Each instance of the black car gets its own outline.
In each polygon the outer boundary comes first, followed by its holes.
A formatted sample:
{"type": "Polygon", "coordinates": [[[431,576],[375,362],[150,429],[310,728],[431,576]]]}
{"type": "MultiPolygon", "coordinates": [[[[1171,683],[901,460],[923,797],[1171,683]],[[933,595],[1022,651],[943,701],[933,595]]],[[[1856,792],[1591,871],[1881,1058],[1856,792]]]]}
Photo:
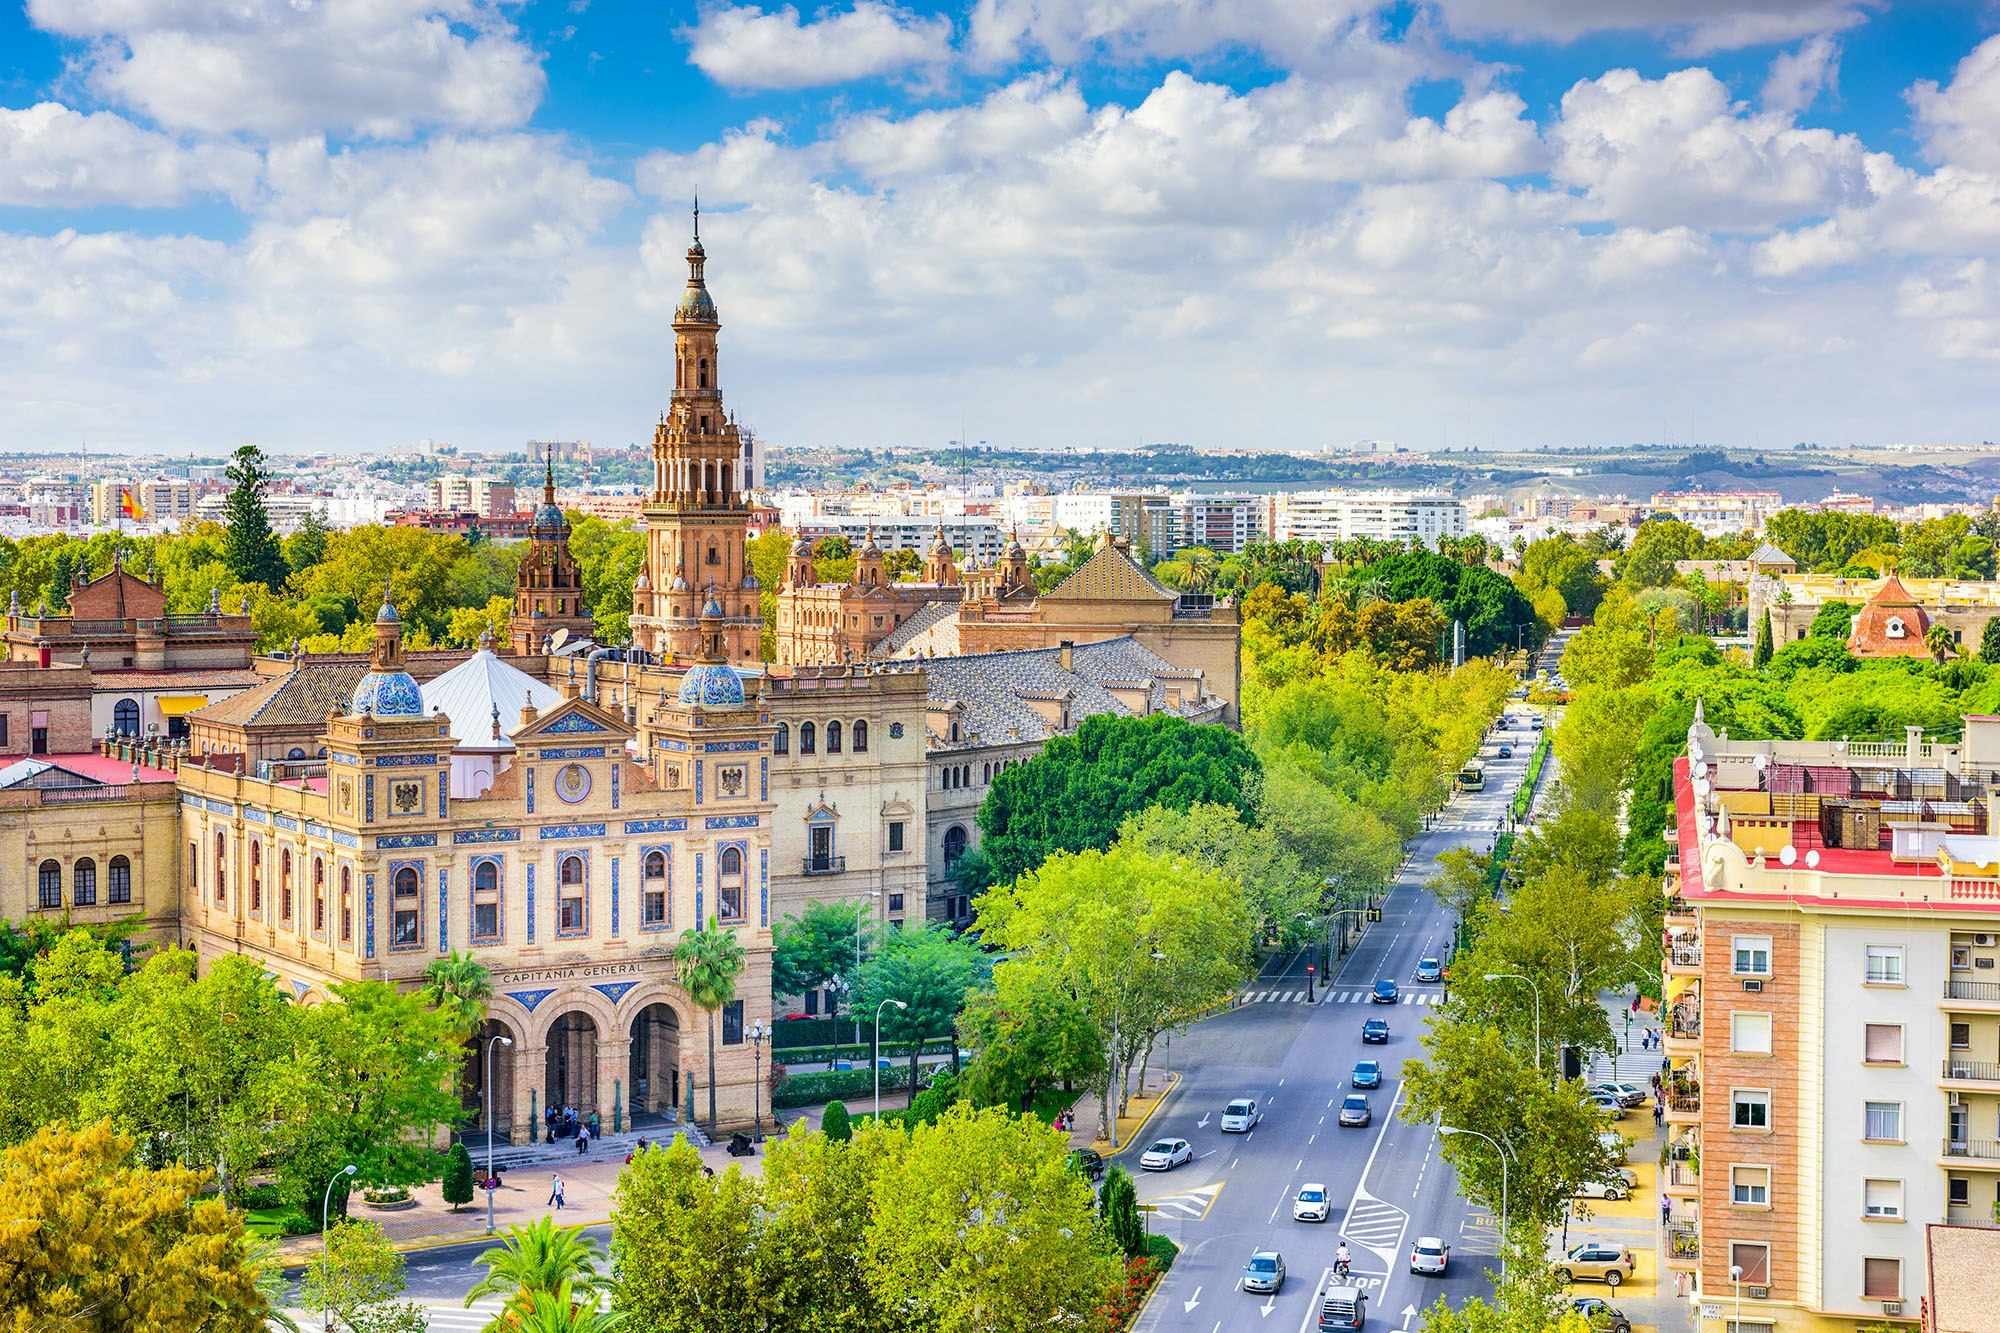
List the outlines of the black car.
{"type": "Polygon", "coordinates": [[[1387,1044],[1390,1033],[1388,1022],[1380,1019],[1370,1019],[1365,1021],[1362,1030],[1362,1040],[1364,1044],[1387,1044]]]}
{"type": "Polygon", "coordinates": [[[1375,982],[1371,998],[1371,1002],[1393,1004],[1399,1001],[1399,991],[1395,979],[1385,978],[1375,982]]]}
{"type": "Polygon", "coordinates": [[[1631,1333],[1632,1326],[1628,1318],[1602,1298],[1594,1296],[1584,1296],[1573,1299],[1573,1310],[1587,1319],[1593,1330],[1601,1330],[1605,1333],[1631,1333]]]}
{"type": "Polygon", "coordinates": [[[1070,1152],[1068,1159],[1070,1169],[1084,1176],[1086,1180],[1095,1181],[1103,1178],[1106,1170],[1105,1164],[1099,1152],[1088,1149],[1075,1149],[1070,1152]]]}

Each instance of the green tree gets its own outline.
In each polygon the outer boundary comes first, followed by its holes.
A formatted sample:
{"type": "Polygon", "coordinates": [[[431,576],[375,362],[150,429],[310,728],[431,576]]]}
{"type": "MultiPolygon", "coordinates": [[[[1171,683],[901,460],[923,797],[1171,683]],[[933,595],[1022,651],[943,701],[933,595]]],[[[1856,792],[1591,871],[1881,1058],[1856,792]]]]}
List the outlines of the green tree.
{"type": "Polygon", "coordinates": [[[1845,641],[1850,634],[1853,619],[1860,609],[1856,604],[1837,599],[1824,602],[1815,615],[1808,632],[1808,638],[1824,638],[1845,641]]]}
{"type": "Polygon", "coordinates": [[[979,1053],[966,1071],[966,1089],[977,1103],[1017,1105],[1025,1114],[1039,1089],[1058,1083],[1090,1084],[1105,1077],[1106,1037],[1077,999],[1037,969],[998,968],[993,989],[972,993],[960,1019],[961,1029],[979,1053]]]}
{"type": "Polygon", "coordinates": [[[1562,667],[1565,678],[1577,689],[1595,686],[1615,690],[1647,680],[1653,671],[1654,653],[1644,634],[1635,629],[1619,629],[1591,626],[1576,634],[1563,654],[1562,667]]]}
{"type": "Polygon", "coordinates": [[[522,1304],[536,1294],[549,1295],[566,1288],[588,1303],[609,1287],[597,1269],[605,1254],[596,1240],[582,1233],[580,1228],[562,1226],[547,1215],[524,1226],[508,1226],[502,1230],[499,1244],[483,1251],[472,1261],[486,1273],[464,1296],[467,1307],[483,1297],[500,1296],[512,1304],[522,1304]]]}
{"type": "Polygon", "coordinates": [[[821,1131],[830,1139],[837,1142],[848,1142],[853,1136],[853,1132],[850,1115],[843,1101],[834,1100],[827,1103],[821,1118],[821,1131]]]}
{"type": "Polygon", "coordinates": [[[706,1015],[708,1035],[708,1115],[710,1136],[717,1132],[716,1054],[716,1015],[723,1006],[735,998],[737,981],[746,966],[745,952],[734,930],[722,930],[713,914],[706,929],[687,929],[673,952],[679,979],[691,1002],[706,1015]]]}
{"type": "Polygon", "coordinates": [[[774,1258],[760,1243],[765,1227],[760,1185],[733,1166],[718,1176],[705,1176],[699,1154],[681,1138],[668,1147],[639,1154],[620,1178],[613,1244],[615,1306],[635,1326],[657,1333],[759,1333],[768,1328],[773,1296],[760,1278],[774,1258]]]}
{"type": "Polygon", "coordinates": [[[1957,653],[1955,638],[1952,630],[1941,622],[1931,625],[1925,636],[1925,645],[1936,662],[1941,666],[1957,653]]]}
{"type": "Polygon", "coordinates": [[[1770,662],[1774,652],[1773,628],[1769,612],[1767,610],[1761,619],[1753,654],[1753,666],[1761,668],[1770,662]]]}
{"type": "Polygon", "coordinates": [[[914,576],[919,571],[922,561],[916,551],[899,547],[885,551],[883,561],[884,577],[891,582],[914,576]]]}
{"type": "Polygon", "coordinates": [[[1565,615],[1590,616],[1603,596],[1605,581],[1596,568],[1598,556],[1569,535],[1563,534],[1530,543],[1522,553],[1516,584],[1532,600],[1543,590],[1554,591],[1562,600],[1565,615]]]}
{"type": "Polygon", "coordinates": [[[441,1179],[441,1195],[444,1201],[452,1206],[452,1211],[457,1212],[460,1206],[471,1201],[475,1196],[474,1171],[469,1151],[463,1142],[454,1142],[447,1153],[441,1179]]]}
{"type": "Polygon", "coordinates": [[[1140,1257],[1146,1253],[1147,1236],[1138,1207],[1136,1192],[1132,1179],[1122,1166],[1114,1164],[1107,1171],[1098,1195],[1099,1216],[1112,1241],[1129,1257],[1140,1257]]]}
{"type": "Polygon", "coordinates": [[[426,967],[421,993],[430,1005],[448,1016],[456,1028],[469,1038],[483,1023],[494,992],[490,969],[472,954],[454,950],[449,956],[432,960],[426,967]]]}
{"type": "Polygon", "coordinates": [[[76,555],[66,546],[57,555],[44,592],[44,598],[51,613],[60,614],[67,613],[69,609],[69,596],[75,583],[79,568],[76,555]]]}
{"type": "Polygon", "coordinates": [[[327,522],[327,514],[324,506],[307,510],[296,529],[282,544],[284,557],[291,571],[295,572],[310,568],[325,559],[331,530],[327,522]]]}
{"type": "Polygon", "coordinates": [[[602,1311],[591,1306],[565,1283],[552,1292],[534,1292],[509,1309],[502,1319],[489,1326],[503,1333],[619,1333],[628,1325],[623,1313],[602,1311]]]}
{"type": "Polygon", "coordinates": [[[1163,713],[1145,717],[1098,715],[1086,719],[1073,735],[1055,737],[1036,758],[1007,770],[995,780],[978,814],[985,863],[996,880],[1009,880],[1039,864],[1054,850],[1076,851],[1108,847],[1125,816],[1155,805],[1181,809],[1205,800],[1248,811],[1247,787],[1259,763],[1241,736],[1226,727],[1192,724],[1177,716],[1163,713]]]}
{"type": "Polygon", "coordinates": [[[271,527],[264,498],[272,477],[263,452],[253,444],[237,448],[225,473],[233,488],[224,504],[226,536],[225,559],[235,583],[260,584],[269,589],[282,587],[290,571],[277,537],[271,527]]]}
{"type": "Polygon", "coordinates": [[[1663,587],[1676,582],[1676,561],[1695,559],[1701,552],[1704,540],[1698,530],[1680,520],[1656,519],[1645,522],[1634,535],[1628,548],[1617,559],[1614,568],[1620,582],[1633,589],[1663,587]]]}
{"type": "Polygon", "coordinates": [[[879,1176],[903,1134],[870,1129],[850,1142],[814,1133],[799,1120],[785,1137],[768,1143],[762,1174],[764,1226],[760,1239],[761,1281],[775,1304],[771,1328],[811,1328],[832,1333],[884,1333],[905,1328],[900,1301],[884,1302],[870,1283],[860,1260],[877,1206],[879,1176]]]}
{"type": "MultiPolygon", "coordinates": [[[[864,903],[825,903],[810,901],[800,913],[785,918],[776,929],[772,962],[772,991],[779,996],[799,995],[855,971],[857,957],[864,957],[874,946],[873,931],[866,928],[864,903]]],[[[837,1017],[830,992],[828,1019],[837,1017]]]]}
{"type": "Polygon", "coordinates": [[[857,989],[858,1012],[871,1013],[892,998],[903,1006],[890,1005],[881,1012],[881,1032],[886,1040],[909,1043],[910,1088],[916,1089],[920,1048],[926,1039],[951,1033],[968,992],[988,979],[988,961],[977,947],[937,923],[927,922],[920,926],[891,932],[876,955],[863,965],[857,989]]]}
{"type": "Polygon", "coordinates": [[[423,1333],[429,1324],[421,1305],[394,1299],[406,1289],[405,1264],[380,1226],[372,1221],[346,1221],[333,1226],[325,1235],[325,1259],[306,1265],[301,1285],[300,1307],[325,1314],[351,1333],[423,1333]]]}
{"type": "Polygon", "coordinates": [[[152,1330],[199,1328],[205,1333],[262,1333],[268,1312],[241,1219],[220,1200],[196,1196],[204,1175],[173,1164],[151,1170],[132,1163],[132,1140],[102,1121],[74,1131],[64,1124],[48,1124],[0,1154],[0,1324],[11,1332],[148,1333],[152,1330]]]}
{"type": "MultiPolygon", "coordinates": [[[[610,524],[593,516],[573,516],[568,546],[578,562],[585,596],[600,643],[617,643],[629,638],[629,619],[633,604],[633,588],[645,558],[645,532],[630,524],[610,524]]],[[[511,580],[506,591],[512,592],[511,580]]]]}
{"type": "Polygon", "coordinates": [[[1982,629],[1978,652],[1979,660],[1989,664],[2000,663],[2000,615],[1988,619],[1982,629]]]}
{"type": "Polygon", "coordinates": [[[1197,864],[1235,879],[1244,889],[1257,922],[1258,939],[1294,944],[1311,932],[1299,919],[1314,917],[1321,905],[1324,870],[1310,871],[1266,829],[1248,827],[1235,807],[1200,801],[1184,811],[1155,806],[1127,817],[1119,829],[1119,842],[1180,864],[1197,864]]]}
{"type": "Polygon", "coordinates": [[[1494,892],[1491,880],[1491,856],[1465,847],[1453,847],[1436,856],[1437,873],[1426,887],[1460,922],[1474,919],[1482,905],[1493,897],[1494,892]]]}

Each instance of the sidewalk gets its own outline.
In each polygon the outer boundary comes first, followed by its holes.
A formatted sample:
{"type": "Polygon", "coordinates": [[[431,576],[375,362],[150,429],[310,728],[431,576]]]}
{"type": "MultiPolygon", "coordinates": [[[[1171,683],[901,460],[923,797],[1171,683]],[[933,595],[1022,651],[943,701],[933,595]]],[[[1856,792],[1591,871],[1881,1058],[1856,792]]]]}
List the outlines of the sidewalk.
{"type": "MultiPolygon", "coordinates": [[[[1126,1113],[1117,1117],[1118,1150],[1123,1151],[1142,1135],[1146,1125],[1179,1083],[1179,1074],[1149,1067],[1140,1086],[1127,1101],[1126,1113]]],[[[1105,1136],[1101,1110],[1096,1097],[1086,1091],[1074,1104],[1074,1121],[1071,1133],[1072,1148],[1088,1148],[1107,1154],[1112,1150],[1105,1136]]]]}

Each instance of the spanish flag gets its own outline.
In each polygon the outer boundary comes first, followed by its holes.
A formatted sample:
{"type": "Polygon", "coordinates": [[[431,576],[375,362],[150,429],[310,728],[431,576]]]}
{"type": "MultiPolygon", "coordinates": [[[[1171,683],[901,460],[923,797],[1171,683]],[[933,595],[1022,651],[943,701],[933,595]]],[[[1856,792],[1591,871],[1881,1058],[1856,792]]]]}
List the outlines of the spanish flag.
{"type": "Polygon", "coordinates": [[[121,512],[125,517],[137,520],[143,519],[145,514],[134,493],[130,488],[121,488],[120,497],[121,512]]]}

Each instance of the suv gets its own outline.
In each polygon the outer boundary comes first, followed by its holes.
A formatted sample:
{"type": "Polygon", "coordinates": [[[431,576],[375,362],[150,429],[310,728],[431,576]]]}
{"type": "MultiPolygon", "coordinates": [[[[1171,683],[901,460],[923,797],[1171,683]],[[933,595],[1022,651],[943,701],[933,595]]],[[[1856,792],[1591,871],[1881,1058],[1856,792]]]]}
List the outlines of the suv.
{"type": "Polygon", "coordinates": [[[1636,1264],[1631,1250],[1603,1241],[1587,1241],[1570,1249],[1554,1267],[1563,1282],[1599,1280],[1614,1288],[1631,1275],[1636,1264]]]}
{"type": "Polygon", "coordinates": [[[1375,981],[1371,997],[1372,1002],[1393,1004],[1399,1001],[1399,992],[1396,980],[1389,978],[1385,978],[1375,981]]]}
{"type": "Polygon", "coordinates": [[[1363,1329],[1366,1321],[1366,1293],[1353,1286],[1334,1286],[1327,1290],[1320,1304],[1317,1327],[1323,1333],[1338,1330],[1342,1333],[1363,1329]]]}
{"type": "Polygon", "coordinates": [[[1361,1037],[1363,1044],[1385,1044],[1389,1041],[1390,1031],[1388,1023],[1380,1019],[1369,1019],[1364,1022],[1361,1037]]]}
{"type": "Polygon", "coordinates": [[[1603,1299],[1595,1296],[1575,1297],[1572,1304],[1572,1310],[1585,1318],[1591,1328],[1606,1333],[1632,1333],[1632,1325],[1626,1316],[1603,1299]]]}
{"type": "Polygon", "coordinates": [[[1105,1175],[1106,1167],[1100,1154],[1090,1149],[1074,1149],[1068,1155],[1068,1164],[1071,1170],[1083,1176],[1086,1180],[1093,1181],[1099,1180],[1105,1175]]]}
{"type": "Polygon", "coordinates": [[[1230,1102],[1223,1112],[1220,1123],[1221,1130],[1226,1133],[1245,1133],[1254,1128],[1262,1117],[1258,1103],[1254,1098],[1240,1098],[1230,1102]]]}

